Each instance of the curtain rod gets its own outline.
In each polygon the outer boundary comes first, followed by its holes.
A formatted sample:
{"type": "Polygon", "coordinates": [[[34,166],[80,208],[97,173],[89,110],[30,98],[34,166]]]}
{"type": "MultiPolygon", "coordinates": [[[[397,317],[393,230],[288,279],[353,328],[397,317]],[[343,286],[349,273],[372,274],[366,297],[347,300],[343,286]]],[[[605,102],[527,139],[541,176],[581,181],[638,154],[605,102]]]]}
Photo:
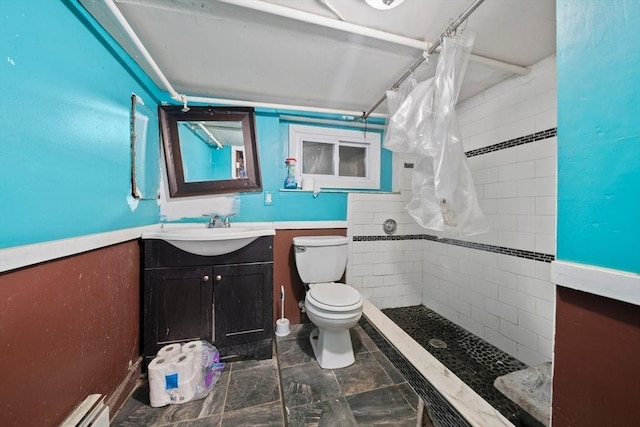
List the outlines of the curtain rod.
{"type": "MultiPolygon", "coordinates": [[[[433,43],[428,50],[427,54],[429,55],[435,52],[437,48],[441,45],[443,38],[454,32],[477,8],[485,0],[475,0],[466,10],[459,15],[457,19],[448,26],[442,33],[436,42],[433,43]]],[[[420,59],[413,64],[391,87],[389,90],[396,90],[426,59],[424,54],[420,59]]],[[[361,120],[366,120],[380,105],[387,98],[386,93],[366,112],[362,114],[361,120]]]]}

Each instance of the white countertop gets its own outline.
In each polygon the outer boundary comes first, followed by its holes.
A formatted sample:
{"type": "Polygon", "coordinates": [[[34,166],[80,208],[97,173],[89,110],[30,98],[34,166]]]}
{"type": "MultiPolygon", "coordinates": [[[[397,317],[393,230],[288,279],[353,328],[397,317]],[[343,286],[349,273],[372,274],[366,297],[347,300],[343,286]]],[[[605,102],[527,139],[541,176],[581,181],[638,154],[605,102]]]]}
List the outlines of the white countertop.
{"type": "MultiPolygon", "coordinates": [[[[8,271],[88,251],[97,249],[111,245],[141,238],[142,233],[159,229],[162,224],[154,224],[146,226],[130,228],[108,232],[92,234],[64,239],[0,249],[0,272],[8,271]]],[[[245,226],[258,226],[276,229],[312,229],[347,228],[347,221],[277,221],[275,222],[236,222],[245,226]]],[[[184,223],[167,223],[174,227],[184,223]]]]}

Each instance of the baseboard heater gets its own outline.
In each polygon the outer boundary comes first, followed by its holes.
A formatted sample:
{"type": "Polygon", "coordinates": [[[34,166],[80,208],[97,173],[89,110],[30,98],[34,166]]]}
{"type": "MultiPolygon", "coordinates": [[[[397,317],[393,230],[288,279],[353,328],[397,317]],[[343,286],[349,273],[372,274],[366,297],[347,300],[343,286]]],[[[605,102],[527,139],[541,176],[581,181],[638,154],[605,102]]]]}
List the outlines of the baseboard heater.
{"type": "Polygon", "coordinates": [[[60,425],[59,427],[109,427],[109,407],[104,404],[105,397],[100,394],[92,394],[88,396],[77,406],[74,409],[60,425]]]}

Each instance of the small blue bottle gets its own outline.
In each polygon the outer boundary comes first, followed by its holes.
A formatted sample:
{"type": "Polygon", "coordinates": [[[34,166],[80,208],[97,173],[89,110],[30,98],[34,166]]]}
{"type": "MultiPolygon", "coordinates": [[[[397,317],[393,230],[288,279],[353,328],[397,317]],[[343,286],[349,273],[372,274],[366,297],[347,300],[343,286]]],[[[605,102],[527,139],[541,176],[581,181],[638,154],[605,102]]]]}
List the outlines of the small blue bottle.
{"type": "Polygon", "coordinates": [[[296,158],[286,158],[285,162],[287,169],[287,175],[284,181],[284,189],[297,189],[297,185],[295,172],[296,158]]]}

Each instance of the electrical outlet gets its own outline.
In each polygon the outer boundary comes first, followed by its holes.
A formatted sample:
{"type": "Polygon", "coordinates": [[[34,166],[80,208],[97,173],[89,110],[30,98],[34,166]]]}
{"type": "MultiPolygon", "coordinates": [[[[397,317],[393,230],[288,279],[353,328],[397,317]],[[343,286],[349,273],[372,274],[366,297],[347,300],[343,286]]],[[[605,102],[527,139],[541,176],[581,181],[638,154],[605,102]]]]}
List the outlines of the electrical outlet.
{"type": "Polygon", "coordinates": [[[264,195],[264,205],[267,206],[273,205],[273,194],[270,192],[265,192],[264,195]]]}

